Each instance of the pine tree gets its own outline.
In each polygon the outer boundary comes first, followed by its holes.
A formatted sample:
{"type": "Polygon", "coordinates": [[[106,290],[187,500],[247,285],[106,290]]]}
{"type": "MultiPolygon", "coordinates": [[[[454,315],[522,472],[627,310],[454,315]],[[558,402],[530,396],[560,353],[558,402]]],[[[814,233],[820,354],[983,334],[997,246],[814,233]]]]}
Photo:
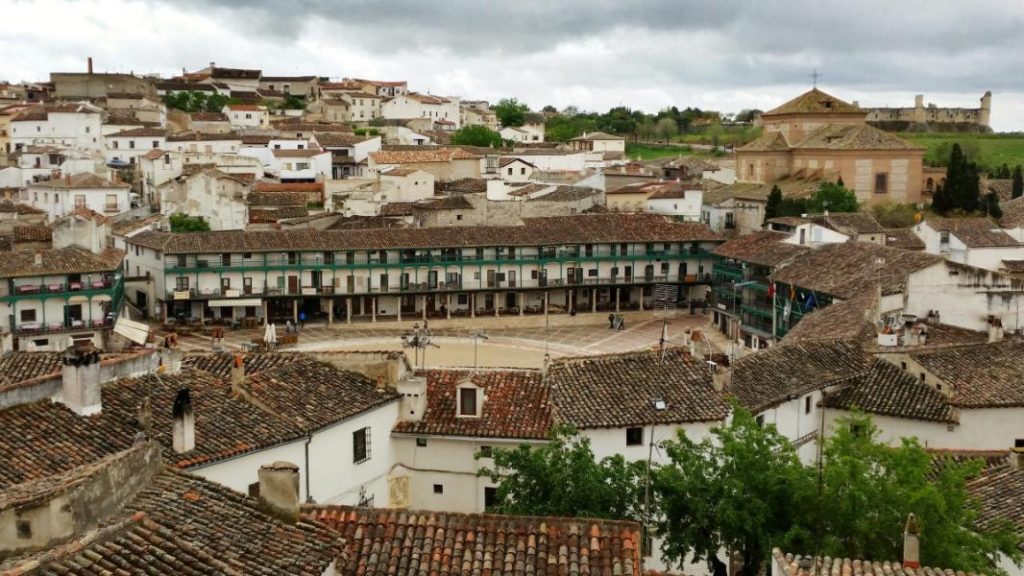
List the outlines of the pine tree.
{"type": "Polygon", "coordinates": [[[836,183],[839,187],[841,187],[845,188],[845,184],[841,176],[839,176],[836,183]]]}
{"type": "Polygon", "coordinates": [[[998,219],[1002,217],[1003,213],[999,204],[999,198],[997,192],[989,192],[985,197],[984,206],[985,204],[985,211],[987,215],[993,218],[998,219]]]}
{"type": "Polygon", "coordinates": [[[1012,198],[1017,198],[1024,195],[1024,175],[1022,175],[1022,166],[1018,164],[1013,170],[1012,183],[1012,198]]]}
{"type": "Polygon", "coordinates": [[[943,214],[951,210],[959,209],[969,213],[979,209],[980,199],[979,173],[976,165],[968,162],[959,143],[954,143],[951,150],[945,185],[933,195],[933,202],[932,206],[935,211],[943,214]]]}
{"type": "Polygon", "coordinates": [[[771,219],[781,216],[783,199],[781,190],[777,185],[773,185],[766,203],[764,220],[766,222],[771,219]]]}

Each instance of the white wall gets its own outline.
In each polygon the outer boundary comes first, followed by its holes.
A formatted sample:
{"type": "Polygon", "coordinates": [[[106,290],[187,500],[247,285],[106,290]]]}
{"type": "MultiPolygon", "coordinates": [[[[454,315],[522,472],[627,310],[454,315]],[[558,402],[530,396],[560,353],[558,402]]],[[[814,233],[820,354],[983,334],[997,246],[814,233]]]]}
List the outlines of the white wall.
{"type": "Polygon", "coordinates": [[[366,498],[373,497],[375,506],[386,506],[388,498],[387,475],[395,459],[390,433],[397,420],[399,401],[395,401],[339,423],[316,433],[309,447],[310,491],[314,500],[319,503],[355,505],[359,503],[361,489],[366,498]],[[369,459],[361,463],[353,463],[353,433],[364,428],[370,428],[369,441],[369,459]]]}
{"type": "Polygon", "coordinates": [[[703,194],[701,190],[686,190],[684,198],[647,199],[647,210],[653,213],[677,216],[681,217],[687,221],[700,221],[702,205],[703,194]]]}
{"type": "MultiPolygon", "coordinates": [[[[1006,450],[1012,447],[1016,439],[1024,437],[1024,408],[989,408],[985,409],[961,409],[959,425],[888,416],[872,415],[872,421],[879,429],[881,441],[893,445],[898,445],[902,438],[916,437],[925,448],[948,450],[1006,450]]],[[[850,415],[848,411],[828,409],[826,413],[826,428],[830,434],[834,433],[837,420],[850,415]]]]}

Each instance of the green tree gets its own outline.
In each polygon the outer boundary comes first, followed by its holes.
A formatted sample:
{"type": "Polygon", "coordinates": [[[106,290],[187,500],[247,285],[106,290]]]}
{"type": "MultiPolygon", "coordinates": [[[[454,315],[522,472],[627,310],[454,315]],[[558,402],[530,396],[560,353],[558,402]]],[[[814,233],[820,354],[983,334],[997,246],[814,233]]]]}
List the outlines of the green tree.
{"type": "Polygon", "coordinates": [[[637,127],[637,135],[641,141],[649,141],[655,137],[656,133],[656,126],[654,121],[648,117],[640,122],[637,127]]]}
{"type": "Polygon", "coordinates": [[[180,213],[170,215],[171,231],[176,233],[199,232],[210,231],[209,223],[201,216],[193,217],[180,213]]]}
{"type": "Polygon", "coordinates": [[[744,109],[735,115],[734,120],[736,122],[753,122],[756,118],[762,114],[762,111],[758,109],[744,109]]]}
{"type": "Polygon", "coordinates": [[[231,103],[231,99],[227,96],[218,93],[214,93],[207,97],[204,108],[208,112],[221,112],[225,106],[231,103]]]}
{"type": "Polygon", "coordinates": [[[674,138],[678,133],[678,124],[672,118],[664,117],[657,121],[655,128],[656,135],[659,140],[663,140],[667,142],[674,138]]]}
{"type": "Polygon", "coordinates": [[[741,576],[754,576],[759,573],[773,546],[782,546],[794,537],[794,528],[803,525],[801,504],[813,491],[812,478],[801,464],[793,447],[773,426],[760,426],[748,411],[736,406],[731,423],[712,429],[711,437],[696,443],[680,431],[677,440],[662,443],[671,463],[658,468],[654,476],[654,486],[660,506],[661,518],[658,531],[666,538],[661,550],[667,558],[681,565],[690,556],[695,561],[707,561],[716,574],[724,574],[724,566],[717,556],[722,548],[739,553],[743,561],[741,576]]]}
{"type": "Polygon", "coordinates": [[[989,192],[984,196],[983,207],[986,215],[997,219],[1002,217],[1003,213],[999,203],[999,195],[995,192],[989,192]]]}
{"type": "Polygon", "coordinates": [[[515,98],[504,98],[497,103],[493,109],[500,123],[504,127],[515,127],[522,126],[525,121],[525,113],[529,111],[528,106],[520,102],[515,98]]]}
{"type": "Polygon", "coordinates": [[[965,572],[994,573],[999,552],[1018,562],[1022,556],[1018,538],[1008,524],[982,527],[978,523],[978,506],[967,491],[967,479],[980,471],[981,461],[961,463],[950,461],[937,468],[931,455],[914,439],[904,439],[899,447],[891,447],[879,441],[877,429],[867,416],[855,414],[849,418],[838,420],[834,434],[825,442],[821,492],[816,504],[820,507],[820,523],[813,532],[820,536],[822,554],[858,558],[899,558],[902,552],[902,531],[909,514],[914,513],[918,518],[920,529],[920,558],[922,565],[954,567],[965,572]]]}
{"type": "Polygon", "coordinates": [[[807,210],[811,212],[823,212],[827,210],[831,212],[857,212],[858,204],[855,193],[847,189],[840,183],[822,182],[814,193],[808,200],[806,206],[807,210]]]}
{"type": "Polygon", "coordinates": [[[1018,164],[1013,170],[1012,177],[1012,198],[1017,198],[1024,195],[1024,174],[1022,174],[1022,166],[1018,164]]]}
{"type": "Polygon", "coordinates": [[[871,206],[871,213],[883,228],[908,228],[916,224],[917,220],[918,209],[916,205],[912,204],[904,204],[884,202],[871,206]]]}
{"type": "Polygon", "coordinates": [[[773,185],[766,202],[764,222],[767,222],[768,220],[782,216],[781,212],[783,199],[782,192],[778,185],[773,185]]]}
{"type": "Polygon", "coordinates": [[[281,108],[286,109],[294,109],[303,110],[306,106],[304,98],[294,95],[287,95],[284,99],[283,103],[281,104],[281,108]]]}
{"type": "Polygon", "coordinates": [[[563,427],[554,431],[550,442],[540,447],[523,445],[511,449],[496,448],[492,450],[493,468],[482,468],[477,474],[497,483],[497,503],[490,511],[506,514],[592,517],[641,521],[643,513],[646,462],[628,462],[620,455],[610,456],[596,462],[588,439],[571,428],[563,427]]]}
{"type": "Polygon", "coordinates": [[[450,140],[451,144],[499,148],[503,142],[500,134],[482,125],[468,125],[452,133],[450,140]]]}
{"type": "Polygon", "coordinates": [[[952,210],[958,209],[968,213],[978,211],[980,200],[980,192],[979,175],[977,166],[969,162],[958,143],[954,143],[951,149],[947,169],[946,181],[942,189],[934,194],[932,206],[935,211],[944,214],[952,210]]]}

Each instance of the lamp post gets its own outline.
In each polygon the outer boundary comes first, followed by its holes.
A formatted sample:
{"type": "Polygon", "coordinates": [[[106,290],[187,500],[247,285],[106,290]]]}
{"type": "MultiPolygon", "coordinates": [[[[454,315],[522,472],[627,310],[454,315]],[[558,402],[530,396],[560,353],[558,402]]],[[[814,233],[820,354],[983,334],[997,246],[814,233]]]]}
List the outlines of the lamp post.
{"type": "MultiPolygon", "coordinates": [[[[649,439],[649,451],[645,474],[643,524],[643,536],[641,544],[642,552],[645,556],[647,552],[647,546],[650,546],[650,480],[652,464],[654,444],[654,436],[655,426],[652,424],[649,439]]],[[[651,401],[651,407],[658,412],[664,411],[667,407],[666,401],[661,398],[653,398],[651,401]]]]}
{"type": "Polygon", "coordinates": [[[474,357],[473,372],[476,373],[478,366],[478,352],[477,350],[479,341],[490,339],[487,335],[481,332],[472,334],[470,337],[473,339],[474,345],[474,357]]]}

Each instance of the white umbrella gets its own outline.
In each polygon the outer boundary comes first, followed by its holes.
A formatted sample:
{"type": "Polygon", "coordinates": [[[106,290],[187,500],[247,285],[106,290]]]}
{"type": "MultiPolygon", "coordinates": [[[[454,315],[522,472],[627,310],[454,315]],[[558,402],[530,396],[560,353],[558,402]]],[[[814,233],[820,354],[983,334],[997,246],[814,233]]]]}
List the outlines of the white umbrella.
{"type": "Polygon", "coordinates": [[[266,344],[270,344],[272,339],[272,324],[269,323],[265,325],[265,330],[263,339],[266,344]]]}
{"type": "Polygon", "coordinates": [[[276,324],[271,324],[270,327],[270,334],[271,338],[270,340],[271,344],[272,344],[276,345],[277,341],[277,335],[276,324]]]}

